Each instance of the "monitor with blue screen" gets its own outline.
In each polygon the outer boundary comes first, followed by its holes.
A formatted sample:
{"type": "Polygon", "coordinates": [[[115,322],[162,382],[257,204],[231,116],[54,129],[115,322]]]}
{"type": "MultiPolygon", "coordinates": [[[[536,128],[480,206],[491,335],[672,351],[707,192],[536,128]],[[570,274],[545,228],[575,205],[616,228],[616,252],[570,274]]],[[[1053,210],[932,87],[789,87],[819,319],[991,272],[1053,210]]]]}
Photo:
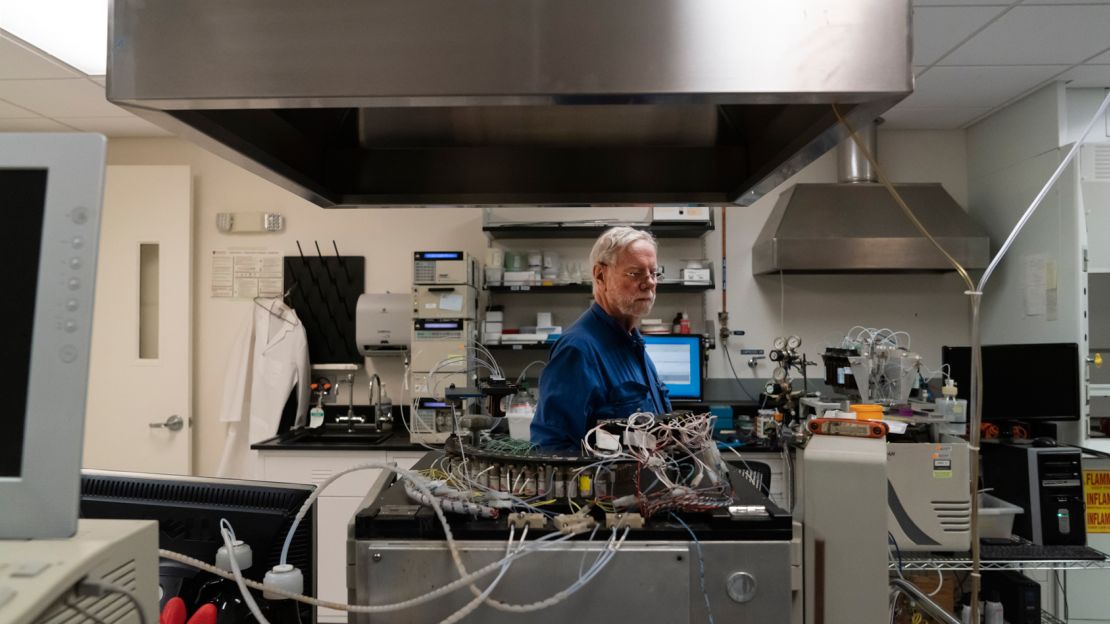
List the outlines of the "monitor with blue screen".
{"type": "Polygon", "coordinates": [[[667,385],[671,400],[701,400],[703,385],[703,347],[700,335],[643,335],[646,350],[662,380],[667,385]]]}

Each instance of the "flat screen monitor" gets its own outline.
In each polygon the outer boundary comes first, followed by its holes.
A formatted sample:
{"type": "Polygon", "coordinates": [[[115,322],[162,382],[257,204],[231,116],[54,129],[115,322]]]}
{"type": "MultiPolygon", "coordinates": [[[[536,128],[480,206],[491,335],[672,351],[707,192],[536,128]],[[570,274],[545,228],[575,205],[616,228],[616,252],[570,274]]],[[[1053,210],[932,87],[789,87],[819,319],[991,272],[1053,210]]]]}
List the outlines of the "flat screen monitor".
{"type": "MultiPolygon", "coordinates": [[[[84,518],[153,520],[159,523],[159,547],[213,563],[216,551],[223,543],[219,528],[220,519],[227,518],[238,538],[251,546],[254,563],[243,575],[261,582],[266,572],[280,561],[280,554],[294,517],[316,487],[311,485],[88,470],[81,471],[80,517],[84,518]]],[[[160,582],[163,604],[174,596],[181,596],[192,614],[195,609],[200,586],[214,577],[165,558],[160,565],[160,582]]],[[[316,533],[316,507],[315,503],[297,528],[290,546],[287,562],[299,568],[304,576],[305,592],[316,596],[314,544],[316,533]]],[[[301,604],[301,622],[316,622],[311,605],[301,604]]]]}
{"type": "MultiPolygon", "coordinates": [[[[1079,419],[1081,410],[1080,387],[1080,355],[1077,343],[1034,343],[1028,344],[986,345],[982,347],[983,388],[982,415],[983,421],[1073,421],[1079,419]]],[[[970,346],[944,346],[942,350],[942,362],[949,366],[950,375],[957,385],[959,398],[970,399],[970,371],[971,365],[970,346]]]]}
{"type": "Polygon", "coordinates": [[[669,391],[671,399],[701,401],[704,375],[703,366],[703,343],[700,335],[643,335],[647,353],[669,391]]]}
{"type": "Polygon", "coordinates": [[[0,219],[7,234],[0,248],[0,265],[4,272],[5,309],[0,327],[0,377],[11,390],[4,401],[3,431],[0,441],[0,539],[53,538],[70,537],[76,532],[79,478],[82,451],[95,274],[104,177],[105,139],[99,134],[0,134],[0,219]]]}

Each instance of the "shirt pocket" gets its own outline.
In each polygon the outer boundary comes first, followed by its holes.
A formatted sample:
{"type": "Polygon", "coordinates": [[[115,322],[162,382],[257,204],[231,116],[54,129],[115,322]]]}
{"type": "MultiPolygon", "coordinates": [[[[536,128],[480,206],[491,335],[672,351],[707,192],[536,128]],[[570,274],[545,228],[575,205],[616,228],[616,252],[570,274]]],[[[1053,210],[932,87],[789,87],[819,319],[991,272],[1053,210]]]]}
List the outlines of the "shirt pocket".
{"type": "Polygon", "coordinates": [[[626,381],[612,388],[608,394],[608,401],[605,409],[598,415],[604,418],[614,418],[623,419],[634,413],[642,410],[646,404],[650,405],[649,396],[649,388],[644,384],[633,381],[626,381]]]}

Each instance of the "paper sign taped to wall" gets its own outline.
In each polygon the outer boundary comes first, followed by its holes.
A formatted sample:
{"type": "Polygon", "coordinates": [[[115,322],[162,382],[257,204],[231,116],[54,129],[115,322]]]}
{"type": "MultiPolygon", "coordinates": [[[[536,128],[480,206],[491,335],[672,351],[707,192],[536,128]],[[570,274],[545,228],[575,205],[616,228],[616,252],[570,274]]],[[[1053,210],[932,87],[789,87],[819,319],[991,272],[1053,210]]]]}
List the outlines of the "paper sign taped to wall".
{"type": "Polygon", "coordinates": [[[283,294],[283,262],[281,253],[277,251],[251,249],[245,250],[212,250],[211,296],[215,298],[252,298],[256,297],[277,298],[283,294]]]}
{"type": "Polygon", "coordinates": [[[1086,507],[1087,533],[1110,533],[1110,470],[1083,470],[1083,477],[1086,507]]]}

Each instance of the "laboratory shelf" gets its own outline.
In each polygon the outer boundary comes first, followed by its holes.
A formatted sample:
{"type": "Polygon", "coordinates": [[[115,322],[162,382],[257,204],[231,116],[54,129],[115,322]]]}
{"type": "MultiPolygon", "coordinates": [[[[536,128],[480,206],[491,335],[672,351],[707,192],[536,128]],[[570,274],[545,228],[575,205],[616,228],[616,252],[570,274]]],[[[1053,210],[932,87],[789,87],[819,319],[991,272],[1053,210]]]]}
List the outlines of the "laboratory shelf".
{"type": "MultiPolygon", "coordinates": [[[[592,293],[592,285],[587,283],[578,283],[576,284],[536,285],[487,285],[486,290],[491,293],[500,294],[504,293],[513,294],[555,294],[578,293],[592,293]]],[[[656,288],[657,293],[699,293],[714,289],[714,284],[710,282],[695,284],[686,284],[682,282],[659,282],[656,288]]]]}
{"type": "Polygon", "coordinates": [[[533,238],[552,239],[595,238],[607,229],[616,225],[628,225],[635,228],[649,231],[657,238],[698,238],[714,230],[713,220],[706,222],[635,224],[601,223],[554,223],[532,224],[484,225],[483,230],[489,238],[496,240],[501,239],[528,239],[533,238]]]}
{"type": "MultiPolygon", "coordinates": [[[[1000,560],[980,561],[980,570],[1056,570],[1101,569],[1110,568],[1110,560],[1016,560],[1010,561],[1000,560]]],[[[961,553],[950,556],[936,553],[905,553],[901,555],[902,571],[971,571],[972,563],[967,553],[961,553]]],[[[887,567],[893,571],[899,564],[893,560],[887,567]]]]}
{"type": "Polygon", "coordinates": [[[535,343],[513,343],[491,344],[482,344],[488,349],[492,351],[509,351],[532,350],[541,350],[545,351],[549,350],[554,343],[552,342],[537,342],[535,343]]]}

